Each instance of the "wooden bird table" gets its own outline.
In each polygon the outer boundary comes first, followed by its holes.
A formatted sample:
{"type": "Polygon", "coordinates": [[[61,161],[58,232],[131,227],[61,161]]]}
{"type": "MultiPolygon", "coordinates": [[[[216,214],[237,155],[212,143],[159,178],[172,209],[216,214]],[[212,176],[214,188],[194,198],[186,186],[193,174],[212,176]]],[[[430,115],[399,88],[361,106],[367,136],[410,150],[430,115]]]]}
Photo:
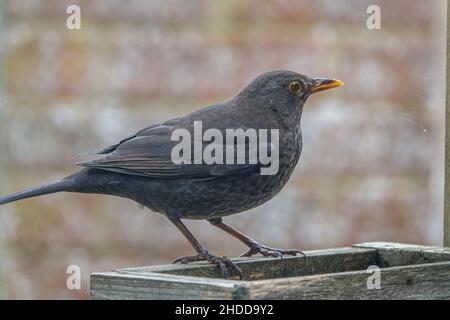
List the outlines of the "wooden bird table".
{"type": "Polygon", "coordinates": [[[228,299],[232,300],[249,299],[450,299],[450,248],[442,248],[382,242],[369,242],[342,248],[308,251],[306,258],[302,256],[278,258],[257,257],[253,258],[239,258],[234,260],[242,270],[244,277],[242,281],[235,278],[223,279],[217,266],[202,262],[185,265],[179,264],[123,269],[102,273],[91,274],[91,299],[228,299]]]}

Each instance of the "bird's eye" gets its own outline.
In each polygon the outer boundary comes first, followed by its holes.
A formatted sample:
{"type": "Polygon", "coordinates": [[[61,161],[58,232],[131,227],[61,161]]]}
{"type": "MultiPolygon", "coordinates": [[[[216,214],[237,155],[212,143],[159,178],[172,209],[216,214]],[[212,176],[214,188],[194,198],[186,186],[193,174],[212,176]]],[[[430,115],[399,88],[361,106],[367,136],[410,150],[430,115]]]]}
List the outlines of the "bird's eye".
{"type": "Polygon", "coordinates": [[[302,92],[303,88],[303,86],[301,82],[298,81],[294,81],[289,84],[288,89],[290,93],[297,96],[298,95],[302,92]]]}

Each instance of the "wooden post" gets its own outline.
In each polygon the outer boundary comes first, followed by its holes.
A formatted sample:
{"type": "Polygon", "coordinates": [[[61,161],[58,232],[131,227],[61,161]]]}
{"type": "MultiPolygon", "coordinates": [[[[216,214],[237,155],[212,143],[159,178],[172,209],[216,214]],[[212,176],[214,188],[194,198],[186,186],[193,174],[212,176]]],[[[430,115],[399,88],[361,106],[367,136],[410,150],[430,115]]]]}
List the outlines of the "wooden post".
{"type": "MultiPolygon", "coordinates": [[[[0,1],[0,66],[0,136],[7,136],[4,134],[5,128],[3,124],[5,121],[1,112],[2,104],[5,103],[5,94],[6,94],[4,85],[5,70],[4,66],[6,41],[7,32],[5,19],[6,15],[4,12],[5,8],[4,1],[0,1]]],[[[3,180],[5,181],[6,170],[4,168],[4,157],[5,151],[5,147],[2,143],[0,146],[0,188],[3,180]]],[[[4,299],[4,285],[3,276],[0,271],[0,299],[4,299]]],[[[5,252],[4,244],[0,244],[0,260],[5,252]]]]}
{"type": "Polygon", "coordinates": [[[444,247],[450,247],[450,87],[449,89],[450,83],[450,1],[447,1],[447,46],[446,85],[446,121],[445,128],[446,126],[445,135],[445,180],[444,203],[444,216],[443,231],[444,247]]]}

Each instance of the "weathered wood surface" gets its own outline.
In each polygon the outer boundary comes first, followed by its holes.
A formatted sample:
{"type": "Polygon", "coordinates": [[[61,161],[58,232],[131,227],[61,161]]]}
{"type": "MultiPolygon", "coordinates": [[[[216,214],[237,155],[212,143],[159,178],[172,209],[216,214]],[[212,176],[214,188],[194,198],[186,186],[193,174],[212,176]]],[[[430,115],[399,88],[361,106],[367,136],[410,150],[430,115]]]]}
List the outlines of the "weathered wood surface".
{"type": "Polygon", "coordinates": [[[377,250],[378,260],[376,264],[381,268],[380,279],[381,289],[368,289],[367,282],[369,275],[366,270],[302,277],[277,280],[276,286],[272,281],[261,281],[250,283],[247,287],[248,299],[255,299],[450,299],[450,248],[442,248],[381,242],[356,244],[353,247],[372,248],[377,250]]]}
{"type": "Polygon", "coordinates": [[[245,298],[254,299],[422,299],[450,299],[450,262],[430,264],[424,264],[413,266],[393,267],[385,269],[381,272],[381,289],[368,289],[367,282],[369,275],[366,270],[322,275],[310,276],[277,280],[276,284],[271,281],[260,281],[246,285],[245,298]]]}
{"type": "Polygon", "coordinates": [[[242,270],[244,277],[243,282],[231,277],[229,281],[222,278],[217,266],[202,262],[185,265],[169,265],[124,269],[106,273],[96,274],[91,275],[91,298],[96,299],[108,298],[163,299],[175,299],[179,298],[190,299],[235,299],[244,298],[242,291],[246,282],[258,279],[280,278],[291,277],[295,275],[303,275],[358,270],[376,261],[376,250],[372,249],[350,248],[339,248],[326,250],[308,251],[306,260],[303,256],[278,258],[239,258],[234,260],[242,270]]]}
{"type": "Polygon", "coordinates": [[[429,263],[450,261],[450,248],[414,245],[384,242],[370,242],[366,243],[356,244],[352,247],[365,248],[369,248],[376,249],[378,253],[378,260],[377,265],[383,268],[408,265],[423,264],[429,263]]]}
{"type": "MultiPolygon", "coordinates": [[[[375,249],[353,248],[343,248],[309,251],[306,258],[300,255],[295,257],[289,256],[285,256],[282,260],[278,258],[265,258],[261,257],[251,258],[237,258],[233,260],[238,264],[242,271],[244,281],[278,278],[324,273],[339,272],[354,270],[358,270],[376,262],[377,257],[375,249]]],[[[148,274],[148,272],[155,272],[176,275],[185,276],[206,277],[219,279],[222,277],[219,269],[214,265],[202,262],[188,265],[183,265],[175,264],[142,268],[124,269],[120,270],[123,271],[142,274],[148,274]]],[[[238,280],[237,276],[230,275],[229,279],[238,280]]]]}
{"type": "MultiPolygon", "coordinates": [[[[5,93],[6,95],[5,82],[5,55],[8,50],[0,49],[0,137],[7,137],[6,122],[6,112],[2,111],[7,109],[5,107],[6,100],[5,93]]],[[[7,5],[4,1],[0,1],[0,48],[5,48],[9,38],[8,30],[6,13],[5,12],[7,5]]],[[[1,193],[4,193],[5,182],[9,180],[7,176],[8,171],[6,165],[6,157],[2,155],[7,154],[7,147],[5,143],[1,143],[0,146],[0,187],[1,193]]],[[[0,299],[3,300],[6,291],[4,279],[5,275],[3,271],[0,275],[0,299]]],[[[6,243],[2,242],[0,245],[0,256],[3,256],[3,251],[6,251],[6,243]]]]}
{"type": "Polygon", "coordinates": [[[444,222],[443,226],[444,240],[444,247],[450,247],[450,1],[447,1],[447,50],[446,81],[446,113],[445,146],[445,182],[444,205],[444,222]]]}
{"type": "Polygon", "coordinates": [[[169,265],[124,269],[91,275],[91,299],[98,299],[318,299],[450,299],[450,249],[379,242],[357,244],[353,247],[310,251],[306,252],[307,258],[301,256],[280,258],[240,258],[235,260],[244,273],[244,280],[230,279],[222,279],[216,266],[205,263],[196,263],[188,265],[169,265]],[[368,277],[373,275],[366,270],[371,264],[381,267],[381,289],[368,289],[367,284],[368,277]]]}

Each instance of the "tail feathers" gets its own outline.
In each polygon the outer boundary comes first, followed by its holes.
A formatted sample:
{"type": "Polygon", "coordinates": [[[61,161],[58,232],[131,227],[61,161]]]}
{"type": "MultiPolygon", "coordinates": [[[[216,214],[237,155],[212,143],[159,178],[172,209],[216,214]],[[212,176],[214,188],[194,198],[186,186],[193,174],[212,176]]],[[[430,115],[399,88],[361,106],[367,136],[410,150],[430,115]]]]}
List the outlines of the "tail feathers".
{"type": "Polygon", "coordinates": [[[69,190],[73,182],[72,180],[61,180],[59,181],[43,185],[30,188],[13,194],[0,197],[0,205],[6,204],[12,202],[23,199],[37,196],[69,190]]]}

